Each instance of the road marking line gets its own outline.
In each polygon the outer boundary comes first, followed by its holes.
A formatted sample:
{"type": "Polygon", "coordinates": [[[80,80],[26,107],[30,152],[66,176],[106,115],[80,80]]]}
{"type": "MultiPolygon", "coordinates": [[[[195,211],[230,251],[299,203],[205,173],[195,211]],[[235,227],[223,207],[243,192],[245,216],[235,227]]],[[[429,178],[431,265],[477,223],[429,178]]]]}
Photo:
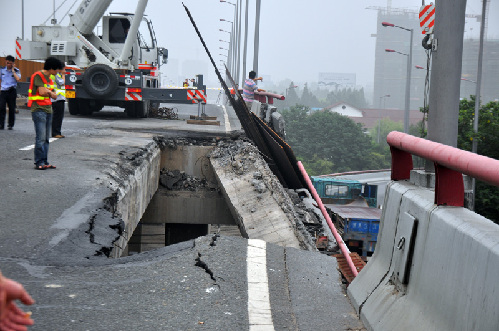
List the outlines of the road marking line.
{"type": "Polygon", "coordinates": [[[224,115],[224,119],[225,123],[226,132],[230,132],[231,131],[231,127],[230,122],[228,116],[228,114],[224,105],[220,106],[223,108],[224,115]]]}
{"type": "MultiPolygon", "coordinates": [[[[35,145],[30,145],[25,147],[24,147],[18,150],[24,151],[27,151],[33,149],[34,149],[35,145]]],[[[60,138],[49,138],[49,143],[59,139],[60,138]]]]}
{"type": "Polygon", "coordinates": [[[266,261],[266,242],[258,239],[248,239],[247,262],[248,292],[248,305],[249,327],[249,331],[273,331],[274,329],[270,304],[268,279],[266,261]]]}

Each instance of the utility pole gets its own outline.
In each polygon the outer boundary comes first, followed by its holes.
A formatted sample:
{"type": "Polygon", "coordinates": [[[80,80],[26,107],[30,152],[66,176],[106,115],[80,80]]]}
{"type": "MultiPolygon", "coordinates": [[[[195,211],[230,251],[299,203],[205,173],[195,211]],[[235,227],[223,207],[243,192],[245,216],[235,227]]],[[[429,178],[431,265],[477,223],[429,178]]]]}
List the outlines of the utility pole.
{"type": "MultiPolygon", "coordinates": [[[[439,0],[436,4],[434,33],[429,104],[428,125],[428,139],[440,143],[454,147],[458,146],[457,141],[460,89],[462,66],[462,59],[465,18],[466,0],[439,0]]],[[[434,172],[433,163],[426,161],[425,170],[429,172],[434,172]]]]}
{"type": "Polygon", "coordinates": [[[242,10],[242,0],[238,0],[238,7],[239,5],[238,12],[239,10],[238,17],[238,23],[237,50],[237,81],[236,79],[237,84],[242,84],[238,86],[242,87],[243,86],[244,78],[244,73],[242,78],[241,80],[240,71],[240,66],[241,46],[241,30],[242,10]]]}
{"type": "Polygon", "coordinates": [[[258,64],[259,44],[259,32],[260,16],[261,0],[256,0],[256,10],[255,27],[254,48],[253,69],[257,74],[258,75],[259,75],[258,68],[258,64]]]}
{"type": "Polygon", "coordinates": [[[404,124],[404,133],[408,134],[409,132],[410,103],[411,83],[412,64],[413,50],[413,29],[409,29],[410,35],[410,47],[407,62],[406,85],[405,89],[404,124]]]}
{"type": "Polygon", "coordinates": [[[245,31],[244,40],[243,59],[243,65],[242,80],[243,82],[247,74],[246,68],[247,50],[248,29],[248,12],[249,0],[246,0],[245,13],[245,31]]]}
{"type": "Polygon", "coordinates": [[[24,0],[22,0],[22,20],[21,18],[22,24],[22,38],[24,41],[24,0]]]}
{"type": "MultiPolygon", "coordinates": [[[[473,130],[475,135],[478,133],[479,121],[479,114],[481,98],[482,67],[483,63],[483,47],[486,27],[486,23],[487,5],[488,0],[483,0],[482,9],[481,23],[480,30],[480,40],[478,58],[478,65],[476,85],[475,102],[475,110],[473,130]]],[[[476,183],[475,178],[472,178],[472,199],[470,205],[470,209],[474,210],[475,203],[476,189],[476,183]]],[[[472,142],[472,152],[477,154],[477,141],[476,136],[472,142]]]]}

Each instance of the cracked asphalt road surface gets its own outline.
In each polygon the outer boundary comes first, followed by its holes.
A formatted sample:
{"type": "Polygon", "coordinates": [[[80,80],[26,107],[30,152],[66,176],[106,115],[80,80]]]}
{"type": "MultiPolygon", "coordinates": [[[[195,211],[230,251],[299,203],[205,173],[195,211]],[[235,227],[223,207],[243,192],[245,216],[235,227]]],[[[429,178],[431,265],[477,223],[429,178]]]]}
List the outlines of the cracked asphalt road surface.
{"type": "MultiPolygon", "coordinates": [[[[2,145],[0,195],[0,269],[4,275],[22,283],[37,302],[26,310],[32,311],[35,324],[30,330],[248,330],[248,289],[246,269],[247,240],[242,238],[209,236],[125,258],[111,259],[104,257],[86,258],[82,252],[87,252],[91,240],[80,240],[82,235],[90,238],[89,216],[104,206],[115,190],[109,176],[110,169],[122,160],[121,155],[129,155],[145,147],[159,134],[172,137],[185,136],[222,136],[227,134],[225,127],[188,126],[182,121],[167,121],[159,119],[129,119],[109,110],[90,118],[66,115],[63,126],[64,138],[50,143],[49,161],[58,167],[54,170],[38,171],[33,170],[33,150],[20,150],[34,143],[34,130],[29,111],[21,109],[13,131],[0,131],[2,145]],[[64,252],[53,249],[61,242],[71,243],[64,252]]],[[[344,293],[334,259],[318,253],[267,245],[267,272],[274,330],[353,330],[363,328],[344,293]]],[[[198,110],[193,105],[179,105],[179,117],[187,117],[198,110]]],[[[223,117],[222,107],[207,105],[207,114],[223,117]]],[[[234,114],[227,115],[233,129],[239,126],[234,114]]]]}

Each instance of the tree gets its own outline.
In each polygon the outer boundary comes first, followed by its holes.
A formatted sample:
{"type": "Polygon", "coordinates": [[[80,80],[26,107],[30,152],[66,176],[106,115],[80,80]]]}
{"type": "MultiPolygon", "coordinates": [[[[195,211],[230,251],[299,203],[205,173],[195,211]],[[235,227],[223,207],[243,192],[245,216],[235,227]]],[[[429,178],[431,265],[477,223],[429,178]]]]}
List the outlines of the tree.
{"type": "Polygon", "coordinates": [[[367,108],[367,102],[365,98],[363,88],[357,90],[349,88],[339,89],[329,92],[326,98],[327,106],[341,102],[345,102],[357,108],[367,108]]]}
{"type": "Polygon", "coordinates": [[[311,109],[300,104],[283,112],[286,123],[287,141],[299,159],[307,160],[304,164],[309,166],[308,170],[319,171],[325,173],[342,172],[354,170],[372,169],[374,160],[379,161],[373,153],[370,137],[363,133],[362,126],[345,116],[330,111],[322,111],[307,115],[311,109]]]}
{"type": "Polygon", "coordinates": [[[286,90],[285,98],[285,104],[287,107],[291,107],[295,105],[299,102],[299,97],[296,91],[296,86],[292,80],[291,82],[286,90]]]}
{"type": "Polygon", "coordinates": [[[308,85],[309,84],[305,83],[302,95],[300,101],[301,104],[310,107],[315,107],[319,106],[319,102],[317,98],[314,94],[312,94],[308,87],[308,85]]]}
{"type": "MultiPolygon", "coordinates": [[[[479,118],[478,133],[474,132],[473,127],[475,112],[475,96],[471,96],[470,100],[464,99],[460,101],[460,109],[458,131],[458,148],[465,150],[472,151],[472,141],[477,139],[477,150],[478,154],[499,160],[499,102],[490,102],[479,109],[479,118]]],[[[475,211],[485,217],[499,224],[499,188],[479,181],[476,181],[475,211]]]]}

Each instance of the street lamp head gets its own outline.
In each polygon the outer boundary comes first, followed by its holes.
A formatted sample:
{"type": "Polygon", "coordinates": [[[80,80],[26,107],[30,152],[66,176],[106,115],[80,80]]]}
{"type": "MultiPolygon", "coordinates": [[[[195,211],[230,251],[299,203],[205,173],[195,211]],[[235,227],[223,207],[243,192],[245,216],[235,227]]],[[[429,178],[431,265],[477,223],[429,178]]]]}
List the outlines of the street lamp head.
{"type": "Polygon", "coordinates": [[[232,24],[234,22],[224,19],[220,19],[220,21],[224,22],[228,22],[232,24]]]}
{"type": "Polygon", "coordinates": [[[391,23],[387,22],[383,22],[381,23],[383,27],[394,27],[395,25],[391,23]]]}
{"type": "Polygon", "coordinates": [[[385,52],[397,52],[395,50],[391,49],[385,49],[385,52]]]}

